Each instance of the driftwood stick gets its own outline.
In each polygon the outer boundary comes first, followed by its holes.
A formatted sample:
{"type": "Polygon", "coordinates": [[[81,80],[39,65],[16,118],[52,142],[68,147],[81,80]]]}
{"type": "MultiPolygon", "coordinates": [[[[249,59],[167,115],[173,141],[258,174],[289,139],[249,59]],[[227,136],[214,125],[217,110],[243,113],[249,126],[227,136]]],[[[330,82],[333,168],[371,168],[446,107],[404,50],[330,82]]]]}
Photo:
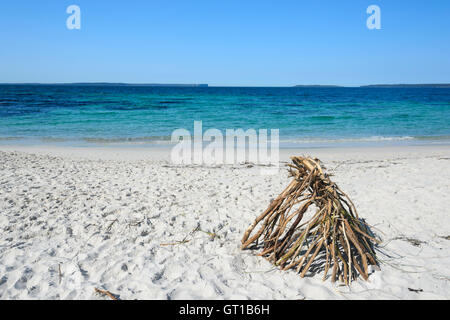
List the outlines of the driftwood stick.
{"type": "Polygon", "coordinates": [[[106,290],[102,290],[97,288],[94,288],[95,292],[100,294],[105,295],[107,296],[113,300],[118,300],[118,299],[115,295],[110,292],[106,290]]]}

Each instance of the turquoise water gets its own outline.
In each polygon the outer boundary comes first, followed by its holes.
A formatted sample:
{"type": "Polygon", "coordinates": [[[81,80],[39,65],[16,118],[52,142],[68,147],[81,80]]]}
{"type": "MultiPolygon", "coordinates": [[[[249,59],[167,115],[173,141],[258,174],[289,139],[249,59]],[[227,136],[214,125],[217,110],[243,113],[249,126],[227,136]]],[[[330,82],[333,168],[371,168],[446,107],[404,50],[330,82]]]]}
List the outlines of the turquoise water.
{"type": "Polygon", "coordinates": [[[375,143],[448,143],[450,139],[450,88],[302,88],[176,87],[46,85],[0,85],[0,143],[65,143],[91,145],[96,144],[131,144],[160,145],[168,143],[173,129],[184,128],[193,132],[193,121],[202,121],[204,130],[209,128],[226,129],[279,129],[281,146],[306,145],[322,145],[375,143]]]}

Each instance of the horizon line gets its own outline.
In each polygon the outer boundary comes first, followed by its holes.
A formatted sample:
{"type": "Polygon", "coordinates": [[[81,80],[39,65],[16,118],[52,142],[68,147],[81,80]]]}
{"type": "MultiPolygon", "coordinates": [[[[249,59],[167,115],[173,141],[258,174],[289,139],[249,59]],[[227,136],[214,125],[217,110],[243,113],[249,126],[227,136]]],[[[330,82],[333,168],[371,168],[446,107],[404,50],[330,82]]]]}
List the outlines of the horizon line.
{"type": "Polygon", "coordinates": [[[98,85],[123,86],[143,86],[166,87],[248,87],[250,88],[255,87],[277,88],[275,87],[285,88],[300,87],[335,88],[350,88],[373,87],[450,87],[450,83],[385,83],[358,85],[345,85],[323,84],[307,84],[285,85],[210,85],[206,83],[138,83],[116,82],[106,82],[100,81],[98,82],[0,82],[0,85],[77,85],[81,86],[98,85]]]}

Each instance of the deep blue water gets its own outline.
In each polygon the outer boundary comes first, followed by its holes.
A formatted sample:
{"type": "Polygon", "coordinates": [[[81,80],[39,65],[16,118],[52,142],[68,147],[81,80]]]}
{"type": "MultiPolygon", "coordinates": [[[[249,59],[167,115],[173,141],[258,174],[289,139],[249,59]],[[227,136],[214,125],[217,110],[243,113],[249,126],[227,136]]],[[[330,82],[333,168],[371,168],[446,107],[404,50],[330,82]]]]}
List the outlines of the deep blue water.
{"type": "Polygon", "coordinates": [[[281,144],[303,144],[375,142],[401,142],[440,143],[450,141],[450,88],[294,88],[188,87],[94,86],[49,85],[0,85],[0,142],[56,143],[60,141],[72,143],[134,143],[155,144],[167,142],[173,130],[183,127],[193,132],[193,122],[201,120],[204,128],[230,129],[279,129],[281,144]]]}

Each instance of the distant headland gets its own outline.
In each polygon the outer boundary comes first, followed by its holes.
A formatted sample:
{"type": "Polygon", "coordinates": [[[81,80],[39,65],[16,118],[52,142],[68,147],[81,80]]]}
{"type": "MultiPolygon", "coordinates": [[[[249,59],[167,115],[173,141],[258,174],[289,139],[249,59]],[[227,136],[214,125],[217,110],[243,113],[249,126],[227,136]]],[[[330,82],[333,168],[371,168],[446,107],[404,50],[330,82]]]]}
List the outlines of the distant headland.
{"type": "MultiPolygon", "coordinates": [[[[366,88],[450,88],[450,83],[443,83],[439,84],[379,84],[367,85],[357,86],[355,87],[366,88]]],[[[295,85],[294,87],[316,88],[344,88],[347,86],[331,85],[295,85]]]]}
{"type": "Polygon", "coordinates": [[[408,88],[450,88],[450,84],[448,83],[444,83],[440,84],[377,84],[373,85],[359,86],[362,87],[372,87],[389,88],[393,87],[408,88]]]}
{"type": "Polygon", "coordinates": [[[136,87],[134,86],[151,87],[208,87],[208,84],[171,84],[153,83],[145,84],[121,83],[99,82],[78,82],[74,83],[0,83],[0,85],[50,85],[55,86],[53,85],[68,86],[131,86],[136,87]]]}

